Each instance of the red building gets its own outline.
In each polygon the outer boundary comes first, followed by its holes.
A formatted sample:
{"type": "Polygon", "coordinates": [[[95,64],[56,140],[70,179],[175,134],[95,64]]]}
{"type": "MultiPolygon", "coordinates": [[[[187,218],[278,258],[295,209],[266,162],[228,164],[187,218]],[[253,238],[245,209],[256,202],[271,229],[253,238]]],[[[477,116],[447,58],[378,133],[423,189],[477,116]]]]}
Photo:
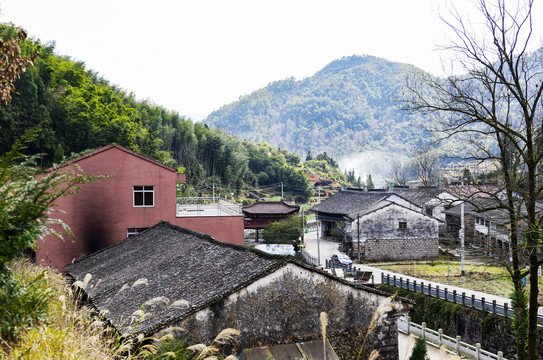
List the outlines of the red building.
{"type": "Polygon", "coordinates": [[[185,181],[185,174],[179,173],[175,169],[117,145],[110,145],[73,160],[71,164],[76,164],[89,174],[108,176],[89,184],[84,184],[78,194],[58,199],[55,208],[64,211],[53,214],[63,220],[73,231],[76,239],[66,236],[64,243],[53,237],[47,237],[44,242],[38,240],[37,260],[63,270],[65,265],[75,259],[117,243],[128,237],[154,225],[163,220],[182,227],[208,234],[219,240],[237,244],[243,244],[243,215],[236,205],[215,199],[202,206],[192,201],[188,204],[178,205],[176,198],[176,183],[185,181]]]}

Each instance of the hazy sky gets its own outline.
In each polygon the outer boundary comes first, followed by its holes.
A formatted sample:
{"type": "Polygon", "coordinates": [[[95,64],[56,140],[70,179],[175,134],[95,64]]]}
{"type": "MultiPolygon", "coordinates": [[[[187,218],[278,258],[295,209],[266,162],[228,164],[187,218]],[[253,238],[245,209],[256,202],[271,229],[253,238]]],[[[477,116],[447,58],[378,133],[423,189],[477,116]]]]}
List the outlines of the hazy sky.
{"type": "MultiPolygon", "coordinates": [[[[128,0],[0,0],[0,21],[13,23],[26,29],[31,36],[44,42],[56,41],[56,53],[82,62],[111,82],[136,95],[137,99],[146,99],[194,119],[201,119],[220,107],[275,81],[290,77],[298,79],[310,76],[333,60],[344,56],[368,54],[399,62],[409,63],[439,75],[441,52],[435,50],[437,45],[446,43],[443,25],[438,16],[447,0],[275,0],[271,1],[249,0],[156,0],[152,1],[128,0]]],[[[455,0],[453,4],[461,10],[468,0],[455,0]]]]}

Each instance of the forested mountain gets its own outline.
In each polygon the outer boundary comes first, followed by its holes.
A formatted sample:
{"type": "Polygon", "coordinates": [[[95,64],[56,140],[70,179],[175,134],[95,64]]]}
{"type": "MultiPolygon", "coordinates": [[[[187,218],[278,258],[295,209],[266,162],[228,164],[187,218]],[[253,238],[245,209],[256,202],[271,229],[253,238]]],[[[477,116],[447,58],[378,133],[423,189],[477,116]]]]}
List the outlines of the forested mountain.
{"type": "Polygon", "coordinates": [[[297,152],[303,156],[309,149],[314,153],[326,152],[337,158],[368,150],[381,150],[392,153],[408,153],[414,148],[418,148],[428,135],[424,129],[428,119],[422,115],[405,112],[400,109],[400,102],[405,91],[406,78],[419,70],[411,65],[396,63],[370,56],[351,56],[334,61],[311,77],[298,81],[292,78],[275,82],[212,113],[204,122],[209,125],[221,128],[244,139],[257,142],[266,141],[275,146],[297,152]]]}
{"type": "Polygon", "coordinates": [[[115,143],[136,151],[169,165],[185,168],[191,195],[196,195],[213,183],[223,188],[223,192],[240,194],[249,185],[257,188],[280,189],[277,185],[283,181],[285,193],[302,201],[311,195],[310,183],[304,175],[298,155],[263,144],[244,142],[220,130],[182,118],[178,114],[146,102],[137,101],[134,96],[110,84],[96,73],[86,69],[82,62],[75,62],[67,57],[55,55],[52,46],[43,46],[39,58],[32,67],[17,80],[11,103],[0,107],[0,155],[4,155],[26,130],[37,126],[40,130],[38,138],[28,146],[28,153],[43,153],[40,166],[47,167],[59,162],[73,154],[115,143]]]}

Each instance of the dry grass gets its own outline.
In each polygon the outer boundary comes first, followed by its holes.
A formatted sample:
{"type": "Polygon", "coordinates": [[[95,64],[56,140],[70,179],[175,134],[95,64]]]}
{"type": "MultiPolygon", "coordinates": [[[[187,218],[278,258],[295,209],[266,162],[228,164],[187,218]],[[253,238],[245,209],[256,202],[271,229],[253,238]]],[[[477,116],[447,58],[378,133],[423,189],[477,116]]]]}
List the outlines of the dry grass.
{"type": "Polygon", "coordinates": [[[55,270],[34,265],[26,261],[15,261],[12,266],[13,274],[21,281],[30,278],[36,278],[39,273],[43,273],[46,281],[43,282],[44,290],[50,292],[51,298],[47,305],[47,314],[38,325],[26,330],[22,331],[19,342],[15,344],[3,342],[0,348],[0,358],[7,359],[113,359],[116,341],[115,337],[104,329],[102,322],[91,320],[89,309],[77,307],[74,301],[72,292],[68,289],[61,274],[55,270]]]}
{"type": "MultiPolygon", "coordinates": [[[[382,269],[439,283],[462,287],[476,291],[479,291],[500,296],[508,297],[513,289],[509,275],[504,267],[495,266],[487,264],[469,263],[465,264],[465,283],[462,283],[460,272],[461,266],[460,262],[450,262],[448,271],[447,261],[396,263],[379,263],[371,265],[382,269]]],[[[543,286],[543,279],[540,279],[540,286],[543,286]]]]}

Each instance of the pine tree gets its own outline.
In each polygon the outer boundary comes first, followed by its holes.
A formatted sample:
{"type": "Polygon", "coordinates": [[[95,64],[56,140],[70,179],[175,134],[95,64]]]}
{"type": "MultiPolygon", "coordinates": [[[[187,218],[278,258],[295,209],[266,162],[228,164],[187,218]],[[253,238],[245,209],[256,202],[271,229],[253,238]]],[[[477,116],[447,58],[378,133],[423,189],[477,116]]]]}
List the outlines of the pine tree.
{"type": "Polygon", "coordinates": [[[416,339],[411,355],[408,360],[429,360],[427,353],[426,340],[421,336],[416,339]]]}

